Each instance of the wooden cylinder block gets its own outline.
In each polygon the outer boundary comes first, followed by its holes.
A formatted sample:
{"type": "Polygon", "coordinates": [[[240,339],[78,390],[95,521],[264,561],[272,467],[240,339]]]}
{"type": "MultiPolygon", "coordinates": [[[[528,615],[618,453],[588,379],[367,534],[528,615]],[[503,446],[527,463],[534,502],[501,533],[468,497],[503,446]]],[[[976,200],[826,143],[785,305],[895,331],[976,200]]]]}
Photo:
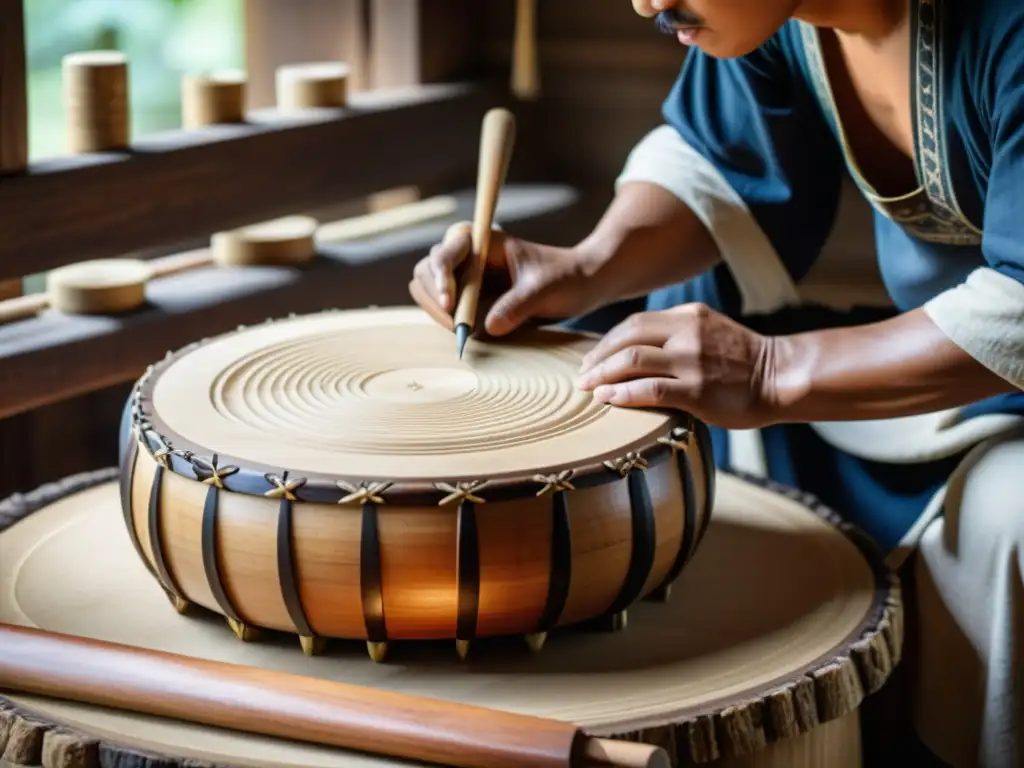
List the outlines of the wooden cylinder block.
{"type": "Polygon", "coordinates": [[[186,74],[182,80],[182,126],[188,129],[210,125],[243,122],[245,113],[245,101],[247,80],[245,72],[230,70],[229,71],[199,74],[186,74]]]}
{"type": "Polygon", "coordinates": [[[214,234],[210,241],[214,262],[220,266],[301,264],[312,260],[316,254],[315,235],[319,224],[315,219],[305,216],[291,216],[264,222],[242,228],[214,234]]]}
{"type": "Polygon", "coordinates": [[[293,111],[317,108],[334,108],[346,106],[350,67],[342,62],[323,62],[281,66],[276,73],[276,94],[278,110],[293,111]]]}
{"type": "Polygon", "coordinates": [[[72,153],[86,153],[122,149],[128,146],[130,141],[130,118],[127,57],[119,51],[92,51],[69,54],[63,58],[63,79],[69,148],[72,153]]]}

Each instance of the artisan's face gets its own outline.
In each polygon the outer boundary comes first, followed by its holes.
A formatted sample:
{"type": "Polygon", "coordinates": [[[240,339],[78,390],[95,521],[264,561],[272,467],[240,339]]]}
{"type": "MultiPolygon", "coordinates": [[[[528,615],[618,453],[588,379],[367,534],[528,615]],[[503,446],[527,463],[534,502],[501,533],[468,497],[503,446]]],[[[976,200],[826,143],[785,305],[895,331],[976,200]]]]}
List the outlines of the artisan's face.
{"type": "Polygon", "coordinates": [[[662,31],[677,36],[681,43],[698,47],[706,53],[717,58],[731,58],[744,55],[762,45],[787,21],[800,4],[800,0],[632,0],[634,9],[642,16],[654,18],[662,31]]]}

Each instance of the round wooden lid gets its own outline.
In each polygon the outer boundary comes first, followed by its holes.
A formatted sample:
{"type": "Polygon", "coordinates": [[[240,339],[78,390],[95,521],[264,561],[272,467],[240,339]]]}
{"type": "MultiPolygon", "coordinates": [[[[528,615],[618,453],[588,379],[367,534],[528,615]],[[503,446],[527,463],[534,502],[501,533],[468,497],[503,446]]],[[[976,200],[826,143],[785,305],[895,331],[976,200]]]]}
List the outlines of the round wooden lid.
{"type": "Polygon", "coordinates": [[[537,329],[497,342],[472,340],[460,361],[453,334],[437,325],[416,307],[322,313],[269,323],[209,340],[166,359],[141,383],[141,414],[172,447],[204,456],[218,454],[221,462],[300,474],[422,483],[461,479],[512,480],[569,469],[580,470],[656,444],[681,416],[674,414],[617,408],[598,403],[575,383],[582,357],[594,342],[591,337],[556,329],[537,329]]]}

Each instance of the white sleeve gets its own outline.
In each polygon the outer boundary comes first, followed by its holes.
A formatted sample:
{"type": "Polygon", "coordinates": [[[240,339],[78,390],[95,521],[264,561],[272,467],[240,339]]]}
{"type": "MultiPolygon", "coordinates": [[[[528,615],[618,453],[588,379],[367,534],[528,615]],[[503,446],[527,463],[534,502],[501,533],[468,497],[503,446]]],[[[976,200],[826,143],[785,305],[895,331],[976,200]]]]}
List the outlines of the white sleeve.
{"type": "Polygon", "coordinates": [[[1019,389],[1024,389],[1024,284],[987,266],[973,271],[963,283],[938,295],[924,305],[924,311],[949,338],[975,359],[1019,389]]]}
{"type": "Polygon", "coordinates": [[[672,126],[662,125],[645,136],[632,150],[616,183],[616,189],[629,182],[646,182],[660,186],[675,195],[695,213],[708,230],[738,286],[742,301],[742,314],[767,313],[799,302],[798,292],[776,251],[744,202],[713,165],[686,142],[672,126]]]}

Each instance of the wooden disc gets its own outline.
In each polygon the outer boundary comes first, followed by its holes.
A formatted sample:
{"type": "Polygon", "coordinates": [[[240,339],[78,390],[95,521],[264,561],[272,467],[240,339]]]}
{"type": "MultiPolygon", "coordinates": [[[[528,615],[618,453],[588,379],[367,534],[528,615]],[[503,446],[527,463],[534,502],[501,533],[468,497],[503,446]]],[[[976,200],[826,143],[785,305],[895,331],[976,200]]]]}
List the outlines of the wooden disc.
{"type": "Polygon", "coordinates": [[[211,250],[214,263],[221,266],[286,265],[302,264],[312,260],[316,254],[315,234],[319,223],[311,217],[297,215],[272,220],[233,230],[216,233],[211,237],[211,250]]]}
{"type": "Polygon", "coordinates": [[[145,303],[145,287],[152,274],[152,268],[141,260],[126,258],[90,260],[55,269],[48,274],[47,285],[51,306],[59,311],[71,314],[93,314],[114,313],[134,309],[145,303]]]}
{"type": "Polygon", "coordinates": [[[496,343],[474,340],[460,361],[453,334],[440,327],[418,308],[402,308],[322,313],[265,324],[210,340],[161,364],[143,382],[144,411],[154,430],[178,450],[221,457],[222,464],[288,469],[292,475],[339,477],[359,481],[374,477],[399,485],[474,480],[524,482],[536,476],[594,466],[651,445],[670,431],[678,415],[602,405],[575,384],[583,355],[594,344],[592,337],[558,330],[536,330],[496,343]]]}
{"type": "MultiPolygon", "coordinates": [[[[542,654],[530,654],[521,644],[496,641],[489,651],[463,662],[452,660],[449,645],[414,644],[395,649],[397,664],[383,666],[368,660],[361,643],[334,642],[321,656],[308,657],[289,639],[243,644],[223,630],[223,620],[203,614],[183,622],[136,555],[123,527],[117,485],[112,471],[77,486],[73,480],[34,499],[21,497],[0,507],[0,525],[23,517],[0,536],[0,621],[92,638],[565,720],[598,735],[620,736],[669,745],[678,760],[704,762],[729,754],[756,753],[770,743],[817,730],[856,711],[864,696],[880,688],[900,656],[902,618],[897,579],[883,567],[881,556],[856,533],[801,497],[728,475],[720,476],[717,507],[702,549],[677,583],[669,604],[641,604],[630,610],[628,627],[618,633],[567,633],[551,639],[542,654]]],[[[394,765],[331,750],[28,696],[15,696],[13,702],[44,717],[125,746],[220,763],[271,766],[394,765]]],[[[814,760],[784,765],[820,766],[814,760]]]]}

